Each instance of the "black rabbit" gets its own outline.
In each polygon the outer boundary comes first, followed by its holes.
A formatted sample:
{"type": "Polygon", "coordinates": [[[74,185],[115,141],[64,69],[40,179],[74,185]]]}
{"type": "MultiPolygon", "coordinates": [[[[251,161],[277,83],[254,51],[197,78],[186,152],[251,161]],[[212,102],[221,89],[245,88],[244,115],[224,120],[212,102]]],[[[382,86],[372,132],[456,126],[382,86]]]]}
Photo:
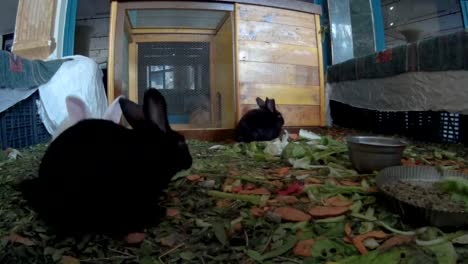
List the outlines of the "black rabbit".
{"type": "Polygon", "coordinates": [[[278,137],[284,124],[284,120],[281,113],[276,110],[275,100],[267,97],[265,102],[257,96],[256,101],[260,109],[253,109],[247,112],[241,119],[236,129],[236,141],[240,142],[263,141],[267,141],[272,140],[278,137]]]}
{"type": "Polygon", "coordinates": [[[158,206],[159,197],[168,185],[173,175],[184,169],[189,169],[192,164],[192,158],[184,137],[170,128],[167,117],[167,107],[164,97],[155,89],[149,89],[144,96],[143,107],[123,98],[119,102],[126,120],[132,125],[133,129],[128,129],[111,121],[91,119],[81,121],[63,132],[49,146],[40,165],[38,178],[25,181],[21,185],[24,196],[31,206],[48,225],[54,228],[59,235],[81,235],[87,233],[94,233],[121,236],[134,232],[140,232],[156,223],[159,218],[166,212],[158,206]]]}

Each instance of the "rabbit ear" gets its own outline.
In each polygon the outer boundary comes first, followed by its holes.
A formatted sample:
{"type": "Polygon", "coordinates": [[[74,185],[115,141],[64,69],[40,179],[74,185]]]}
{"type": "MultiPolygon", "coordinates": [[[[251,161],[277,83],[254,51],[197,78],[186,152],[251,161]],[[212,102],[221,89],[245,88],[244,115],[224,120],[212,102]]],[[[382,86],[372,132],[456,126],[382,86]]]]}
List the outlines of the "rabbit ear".
{"type": "Polygon", "coordinates": [[[265,106],[265,101],[258,97],[256,99],[257,104],[259,107],[260,108],[264,108],[265,106]]]}
{"type": "Polygon", "coordinates": [[[162,131],[166,133],[171,129],[167,117],[167,107],[166,102],[162,94],[156,89],[148,89],[144,96],[144,100],[143,109],[146,119],[157,125],[162,131]]]}
{"type": "Polygon", "coordinates": [[[106,110],[103,116],[103,119],[112,121],[113,122],[117,124],[119,124],[121,119],[122,113],[122,109],[120,104],[119,103],[120,98],[124,98],[121,96],[119,96],[112,102],[106,110]]]}
{"type": "Polygon", "coordinates": [[[143,111],[143,107],[133,102],[128,99],[122,97],[118,100],[123,114],[125,118],[133,129],[134,128],[140,127],[144,124],[145,120],[145,117],[143,111]]]}
{"type": "Polygon", "coordinates": [[[90,117],[91,115],[89,110],[87,107],[85,102],[80,98],[76,96],[71,95],[66,97],[66,105],[69,117],[70,120],[73,124],[90,117]]]}
{"type": "Polygon", "coordinates": [[[276,112],[275,100],[273,99],[267,99],[266,106],[266,108],[270,111],[274,113],[275,112],[276,112]]]}

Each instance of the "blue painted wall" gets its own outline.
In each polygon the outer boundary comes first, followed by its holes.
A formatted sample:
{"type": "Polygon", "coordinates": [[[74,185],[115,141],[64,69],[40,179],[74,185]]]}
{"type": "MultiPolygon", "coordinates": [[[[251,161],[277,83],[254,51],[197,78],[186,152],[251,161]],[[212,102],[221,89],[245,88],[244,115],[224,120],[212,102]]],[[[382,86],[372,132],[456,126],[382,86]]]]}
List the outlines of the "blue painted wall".
{"type": "Polygon", "coordinates": [[[78,2],[78,0],[68,0],[67,3],[67,9],[66,16],[64,33],[63,56],[69,56],[74,54],[74,43],[75,37],[76,17],[78,2]]]}
{"type": "Polygon", "coordinates": [[[465,29],[468,28],[468,0],[460,0],[461,11],[462,11],[464,27],[465,29]]]}
{"type": "Polygon", "coordinates": [[[383,17],[381,5],[381,1],[379,0],[371,0],[373,14],[374,24],[375,41],[376,45],[376,51],[381,51],[385,50],[385,34],[384,30],[383,17]]]}

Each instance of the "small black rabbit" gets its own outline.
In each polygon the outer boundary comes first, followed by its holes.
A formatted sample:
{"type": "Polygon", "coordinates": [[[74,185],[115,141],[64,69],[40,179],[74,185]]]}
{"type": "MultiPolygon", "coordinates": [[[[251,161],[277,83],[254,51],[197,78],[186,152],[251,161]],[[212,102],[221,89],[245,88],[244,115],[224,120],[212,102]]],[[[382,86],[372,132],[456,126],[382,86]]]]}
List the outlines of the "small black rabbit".
{"type": "Polygon", "coordinates": [[[247,112],[241,119],[236,129],[236,141],[240,142],[263,141],[267,141],[275,139],[280,135],[282,127],[284,124],[284,120],[281,113],[276,110],[275,100],[267,97],[265,102],[257,96],[256,101],[260,109],[253,109],[247,112]]]}
{"type": "Polygon", "coordinates": [[[164,97],[155,89],[149,89],[144,96],[143,107],[123,98],[119,100],[124,116],[134,129],[128,129],[111,121],[92,119],[83,120],[63,132],[49,146],[40,165],[38,178],[25,181],[20,185],[24,196],[31,206],[46,223],[55,229],[60,236],[79,235],[90,233],[107,234],[113,236],[122,236],[134,232],[142,232],[146,228],[157,223],[158,218],[164,216],[165,210],[158,207],[159,196],[168,185],[172,176],[181,170],[191,168],[192,158],[184,137],[170,128],[167,117],[167,107],[164,97]]]}

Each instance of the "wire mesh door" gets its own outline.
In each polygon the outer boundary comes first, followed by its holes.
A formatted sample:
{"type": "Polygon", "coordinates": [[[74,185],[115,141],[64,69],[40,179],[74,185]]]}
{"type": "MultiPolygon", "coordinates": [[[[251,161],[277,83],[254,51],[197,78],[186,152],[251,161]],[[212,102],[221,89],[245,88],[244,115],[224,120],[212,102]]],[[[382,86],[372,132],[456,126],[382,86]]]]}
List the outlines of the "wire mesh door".
{"type": "Polygon", "coordinates": [[[141,43],[138,47],[138,99],[141,105],[144,93],[149,88],[159,89],[167,101],[169,121],[171,124],[184,125],[191,128],[210,127],[212,118],[210,72],[210,43],[206,42],[159,42],[155,43],[141,43]]]}

